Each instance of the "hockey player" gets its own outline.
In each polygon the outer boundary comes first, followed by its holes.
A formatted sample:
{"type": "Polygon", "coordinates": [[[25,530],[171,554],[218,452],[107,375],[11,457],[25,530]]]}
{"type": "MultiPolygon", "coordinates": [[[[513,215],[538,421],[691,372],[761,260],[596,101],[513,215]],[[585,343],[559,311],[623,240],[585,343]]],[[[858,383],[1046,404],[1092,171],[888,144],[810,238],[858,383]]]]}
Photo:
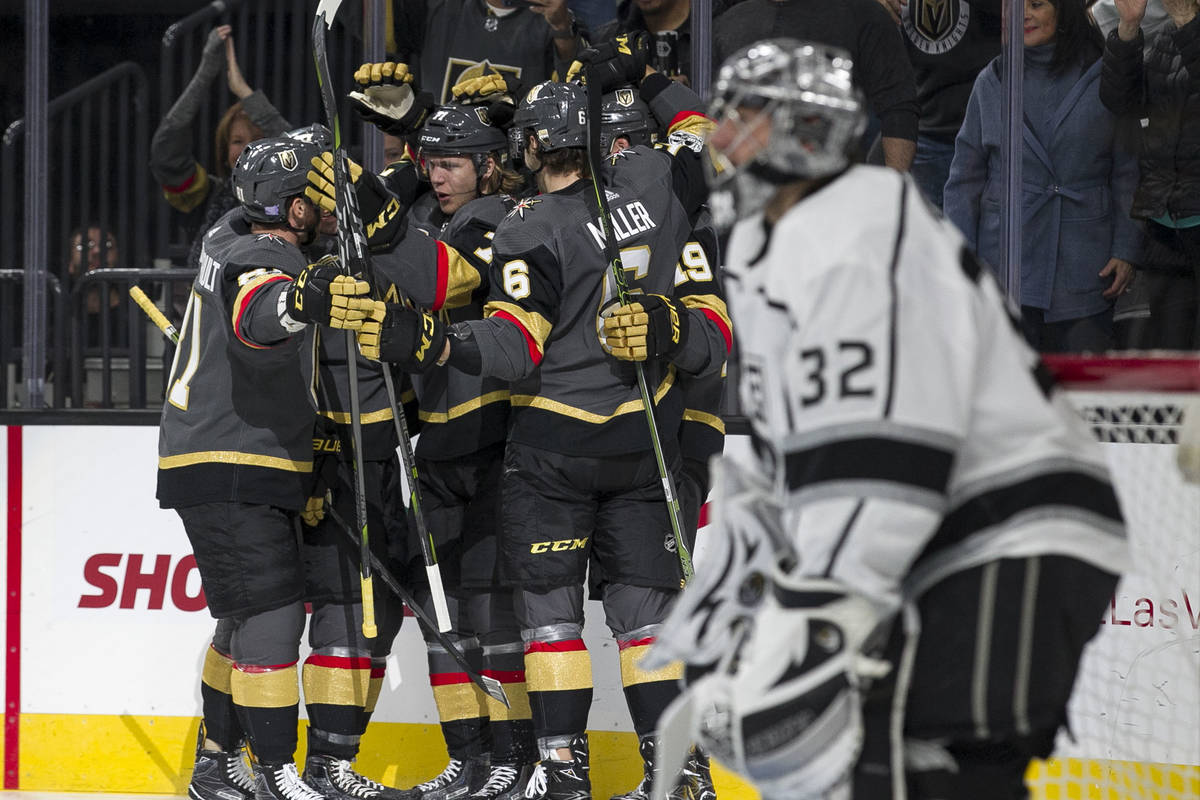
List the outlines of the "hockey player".
{"type": "MultiPolygon", "coordinates": [[[[647,673],[636,666],[680,585],[682,573],[674,548],[644,412],[632,368],[610,355],[600,342],[604,316],[622,313],[604,252],[594,188],[586,158],[586,109],[584,89],[576,84],[542,83],[531,89],[515,115],[527,162],[543,194],[518,203],[496,231],[487,318],[446,327],[431,316],[402,311],[391,315],[380,345],[384,355],[415,371],[429,370],[440,360],[461,371],[515,380],[504,468],[500,565],[504,579],[516,588],[516,606],[525,646],[525,669],[540,759],[527,787],[526,796],[570,800],[590,797],[586,724],[591,698],[590,663],[582,639],[584,573],[594,553],[609,583],[604,598],[609,625],[620,643],[623,680],[638,733],[652,731],[661,710],[676,693],[676,670],[647,673]]],[[[706,193],[698,178],[706,117],[685,113],[675,119],[670,140],[657,149],[638,147],[610,160],[600,180],[613,210],[612,231],[623,249],[630,286],[653,296],[641,304],[654,316],[649,334],[641,324],[641,345],[670,358],[646,368],[670,468],[678,467],[677,433],[681,408],[674,382],[678,368],[702,374],[720,368],[731,336],[723,303],[712,284],[695,275],[675,286],[675,263],[706,193]]],[[[620,50],[612,45],[593,55],[595,79],[617,85],[639,79],[642,98],[653,107],[667,90],[690,91],[645,67],[645,42],[620,50]]],[[[635,332],[623,329],[620,339],[626,343],[635,332]]]]}
{"type": "Polygon", "coordinates": [[[304,619],[303,576],[294,525],[312,463],[314,324],[354,330],[371,308],[365,283],[343,275],[334,261],[307,264],[300,248],[314,239],[320,213],[304,196],[306,164],[317,151],[306,143],[280,137],[250,144],[236,161],[233,180],[250,231],[241,236],[237,225],[217,226],[205,236],[200,270],[195,280],[171,374],[160,426],[158,496],[162,507],[177,509],[195,553],[211,613],[219,621],[201,678],[204,714],[189,795],[198,800],[241,798],[313,800],[323,797],[301,782],[293,762],[298,711],[297,659],[304,619]],[[255,756],[253,784],[249,781],[238,749],[244,731],[255,756]]]}
{"type": "Polygon", "coordinates": [[[742,406],[752,426],[753,455],[721,473],[713,534],[722,545],[724,570],[698,575],[669,618],[652,661],[683,657],[699,668],[716,670],[688,689],[701,739],[713,754],[753,778],[765,798],[1025,798],[1023,775],[1030,759],[1049,755],[1072,687],[1081,650],[1096,628],[1126,554],[1121,515],[1100,448],[1070,410],[1022,336],[999,291],[950,224],[929,209],[912,180],[891,170],[849,165],[847,155],[866,121],[861,97],[852,87],[850,58],[835,48],[774,39],[743,49],[721,68],[714,104],[719,180],[734,181],[741,219],[732,232],[725,277],[740,341],[742,406]]]}

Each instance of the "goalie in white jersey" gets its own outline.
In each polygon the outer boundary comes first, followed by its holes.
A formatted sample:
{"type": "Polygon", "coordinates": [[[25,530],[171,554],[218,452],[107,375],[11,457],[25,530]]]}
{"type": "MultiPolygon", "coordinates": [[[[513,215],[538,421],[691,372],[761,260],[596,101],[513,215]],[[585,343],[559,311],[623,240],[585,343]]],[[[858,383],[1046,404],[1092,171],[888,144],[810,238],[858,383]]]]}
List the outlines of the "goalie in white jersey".
{"type": "Polygon", "coordinates": [[[660,723],[665,768],[682,752],[669,731],[690,715],[690,730],[715,757],[750,776],[767,800],[814,798],[1013,798],[1026,796],[1022,778],[1030,758],[1048,755],[1066,710],[1080,651],[1096,631],[1126,552],[1122,516],[1098,445],[1055,392],[1053,382],[1024,342],[995,282],[964,247],[960,235],[927,205],[910,179],[893,170],[850,165],[846,154],[862,132],[865,114],[844,51],[774,39],[742,50],[721,69],[714,108],[717,180],[732,184],[738,215],[725,265],[729,306],[740,336],[740,400],[752,426],[753,455],[719,473],[713,525],[714,548],[662,629],[655,657],[687,660],[692,685],[660,723]]]}

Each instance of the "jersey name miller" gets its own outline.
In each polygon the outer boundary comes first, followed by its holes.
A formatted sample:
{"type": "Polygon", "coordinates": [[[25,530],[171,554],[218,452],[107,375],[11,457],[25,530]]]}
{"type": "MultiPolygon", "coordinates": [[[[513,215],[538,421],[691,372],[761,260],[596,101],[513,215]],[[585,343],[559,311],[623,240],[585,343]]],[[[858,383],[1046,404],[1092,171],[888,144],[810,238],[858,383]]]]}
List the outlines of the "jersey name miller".
{"type": "MultiPolygon", "coordinates": [[[[633,201],[613,210],[611,216],[612,230],[617,241],[621,242],[639,233],[653,229],[657,226],[642,203],[637,201],[633,201]]],[[[604,248],[605,240],[602,226],[599,218],[594,222],[587,222],[587,228],[600,248],[604,248]]]]}

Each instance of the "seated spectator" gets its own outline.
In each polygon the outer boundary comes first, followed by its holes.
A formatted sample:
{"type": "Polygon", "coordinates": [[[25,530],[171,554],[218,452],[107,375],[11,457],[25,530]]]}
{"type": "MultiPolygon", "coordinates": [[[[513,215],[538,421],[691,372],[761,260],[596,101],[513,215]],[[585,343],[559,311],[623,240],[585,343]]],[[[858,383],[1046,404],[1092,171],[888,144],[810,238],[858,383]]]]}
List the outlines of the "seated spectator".
{"type": "MultiPolygon", "coordinates": [[[[85,352],[103,347],[103,315],[108,317],[108,346],[121,349],[128,347],[128,310],[122,298],[122,286],[108,285],[106,293],[107,301],[102,301],[102,284],[92,283],[84,292],[84,298],[72,308],[79,316],[75,316],[75,324],[80,326],[81,344],[85,352]]],[[[116,238],[106,226],[94,222],[73,230],[69,237],[67,271],[69,288],[73,291],[84,275],[100,268],[114,268],[119,265],[120,255],[116,238]]]]}
{"type": "MultiPolygon", "coordinates": [[[[670,75],[690,86],[692,72],[691,5],[690,0],[627,0],[619,7],[620,17],[606,25],[591,30],[589,39],[594,42],[609,41],[619,33],[645,31],[652,34],[672,32],[676,34],[672,42],[678,70],[670,75]]],[[[724,12],[726,5],[722,0],[712,0],[712,15],[714,19],[724,12]]],[[[652,64],[657,70],[667,72],[661,65],[652,64]]]]}
{"type": "Polygon", "coordinates": [[[192,239],[187,265],[198,269],[201,237],[217,220],[236,205],[229,179],[234,164],[247,144],[260,138],[281,135],[291,127],[261,92],[251,89],[242,75],[235,53],[231,26],[225,25],[214,29],[208,36],[199,68],[180,96],[156,129],[151,143],[150,164],[151,172],[162,186],[166,200],[177,210],[189,216],[185,225],[192,239]],[[192,123],[208,95],[209,87],[225,65],[229,87],[238,100],[223,115],[216,128],[212,173],[198,162],[192,147],[192,123]]]}
{"type": "Polygon", "coordinates": [[[761,39],[785,37],[817,42],[846,50],[854,61],[854,83],[863,90],[870,111],[880,119],[884,164],[903,171],[910,167],[916,148],[919,109],[913,70],[905,52],[902,38],[888,12],[875,0],[744,0],[731,7],[714,21],[713,64],[719,65],[735,52],[761,39]]]}
{"type": "MultiPolygon", "coordinates": [[[[1136,158],[1116,116],[1102,106],[1099,94],[1102,41],[1081,0],[1026,0],[1024,20],[1024,97],[1022,238],[1020,289],[1023,329],[1031,345],[1043,352],[1102,351],[1113,348],[1113,302],[1132,279],[1132,264],[1140,255],[1140,233],[1127,215],[1137,177],[1136,158]]],[[[980,75],[971,94],[945,190],[945,211],[983,261],[997,266],[1001,255],[1002,154],[1006,127],[1001,123],[1004,101],[999,56],[980,75]]]]}
{"type": "Polygon", "coordinates": [[[1139,162],[1140,176],[1132,203],[1132,216],[1145,222],[1146,249],[1140,263],[1150,311],[1144,348],[1200,349],[1200,82],[1200,25],[1197,0],[1161,0],[1170,20],[1146,47],[1145,19],[1148,0],[1128,0],[1116,5],[1121,21],[1106,39],[1100,88],[1100,99],[1111,112],[1149,121],[1143,129],[1139,162]]]}

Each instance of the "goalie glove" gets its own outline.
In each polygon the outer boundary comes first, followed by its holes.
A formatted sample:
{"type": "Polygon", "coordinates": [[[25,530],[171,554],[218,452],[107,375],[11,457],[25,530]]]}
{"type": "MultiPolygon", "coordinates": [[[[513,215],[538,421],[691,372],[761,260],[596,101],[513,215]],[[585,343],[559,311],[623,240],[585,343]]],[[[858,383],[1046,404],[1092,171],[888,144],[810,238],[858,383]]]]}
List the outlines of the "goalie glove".
{"type": "Polygon", "coordinates": [[[357,280],[343,273],[335,256],[330,255],[304,268],[280,297],[281,324],[291,332],[304,324],[320,324],[339,329],[358,330],[373,308],[373,301],[369,298],[370,286],[365,281],[357,280]]]}
{"type": "Polygon", "coordinates": [[[599,43],[580,52],[569,68],[566,78],[568,82],[582,78],[586,81],[596,81],[601,94],[626,86],[638,86],[645,76],[650,58],[650,35],[645,32],[630,32],[621,34],[609,41],[599,43]]]}
{"type": "Polygon", "coordinates": [[[362,64],[353,77],[362,90],[350,92],[348,96],[359,116],[386,133],[402,137],[417,133],[434,105],[432,94],[420,92],[414,88],[413,76],[406,64],[393,62],[362,64]]]}
{"type": "MultiPolygon", "coordinates": [[[[373,253],[387,252],[394,248],[404,236],[407,227],[405,207],[379,176],[367,171],[351,159],[347,158],[349,178],[354,187],[359,209],[362,215],[367,237],[368,249],[373,253]]],[[[323,210],[333,213],[337,212],[334,160],[334,153],[327,151],[311,159],[311,167],[307,174],[306,197],[323,210]]]]}
{"type": "Polygon", "coordinates": [[[360,352],[365,358],[396,364],[406,372],[424,373],[437,364],[446,344],[446,325],[433,314],[399,304],[387,304],[377,301],[369,318],[357,336],[360,352]]]}
{"type": "Polygon", "coordinates": [[[640,295],[636,301],[616,308],[604,320],[604,335],[602,344],[607,351],[618,359],[629,361],[645,361],[649,359],[672,359],[684,348],[689,332],[690,322],[686,307],[667,297],[656,295],[640,295]]]}

